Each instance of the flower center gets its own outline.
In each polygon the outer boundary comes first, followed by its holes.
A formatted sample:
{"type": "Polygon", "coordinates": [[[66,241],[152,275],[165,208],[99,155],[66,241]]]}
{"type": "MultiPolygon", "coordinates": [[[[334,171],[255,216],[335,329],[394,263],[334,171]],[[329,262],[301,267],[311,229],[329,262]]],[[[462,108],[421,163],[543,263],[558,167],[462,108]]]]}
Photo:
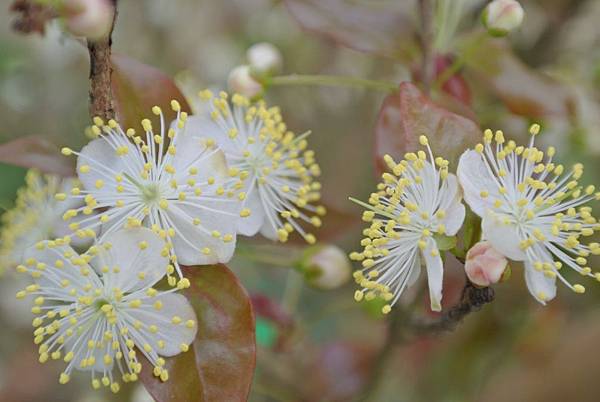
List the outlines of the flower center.
{"type": "Polygon", "coordinates": [[[140,187],[141,195],[143,202],[147,205],[153,205],[158,203],[160,199],[160,194],[161,194],[159,185],[155,183],[145,185],[140,187]]]}

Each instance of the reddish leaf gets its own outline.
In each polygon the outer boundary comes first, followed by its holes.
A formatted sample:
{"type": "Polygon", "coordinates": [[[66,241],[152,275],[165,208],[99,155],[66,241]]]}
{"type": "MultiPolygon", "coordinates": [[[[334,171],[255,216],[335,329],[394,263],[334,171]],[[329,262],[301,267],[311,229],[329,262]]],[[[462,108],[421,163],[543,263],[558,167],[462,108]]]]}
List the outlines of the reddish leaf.
{"type": "Polygon", "coordinates": [[[500,41],[489,39],[482,41],[476,37],[470,37],[462,44],[466,66],[485,82],[513,113],[532,118],[538,118],[550,115],[561,116],[569,115],[573,107],[572,95],[566,87],[554,79],[530,68],[514,55],[510,48],[500,41]]]}
{"type": "Polygon", "coordinates": [[[58,148],[48,140],[37,136],[28,136],[19,138],[4,144],[0,145],[0,162],[27,168],[35,168],[43,172],[57,174],[63,176],[73,176],[75,171],[73,163],[74,159],[62,156],[58,148]]]}
{"type": "Polygon", "coordinates": [[[123,55],[112,55],[112,62],[113,66],[112,85],[117,119],[123,127],[139,128],[142,119],[147,118],[151,120],[154,127],[160,127],[160,120],[151,113],[151,107],[160,105],[165,116],[166,125],[177,116],[171,109],[170,101],[174,99],[179,102],[183,111],[190,112],[190,108],[185,98],[172,79],[160,70],[123,55]]]}
{"type": "Polygon", "coordinates": [[[444,157],[450,161],[450,170],[455,170],[458,158],[467,148],[476,144],[481,138],[481,132],[477,124],[471,120],[447,110],[435,104],[428,98],[414,85],[408,82],[402,82],[399,87],[399,91],[386,97],[379,115],[375,130],[375,141],[376,163],[380,170],[385,169],[383,155],[388,154],[398,160],[402,158],[406,152],[421,149],[418,139],[420,135],[426,135],[429,139],[431,147],[435,155],[444,157]]]}
{"type": "Polygon", "coordinates": [[[284,0],[290,12],[300,25],[307,30],[330,39],[339,44],[356,50],[393,58],[404,58],[408,53],[414,31],[414,25],[408,14],[414,9],[414,0],[408,0],[377,5],[364,2],[352,2],[345,0],[284,0]]]}
{"type": "Polygon", "coordinates": [[[203,267],[183,267],[184,275],[191,281],[191,286],[185,293],[194,308],[198,318],[198,334],[189,351],[167,360],[166,367],[169,371],[169,380],[164,383],[154,377],[148,363],[144,368],[140,378],[150,393],[157,402],[204,402],[223,401],[234,402],[247,400],[254,372],[256,347],[254,317],[249,296],[233,273],[224,265],[203,267]]]}
{"type": "MultiPolygon", "coordinates": [[[[460,72],[455,72],[445,79],[441,88],[443,92],[467,105],[471,105],[472,98],[471,91],[466,81],[460,72]]],[[[454,58],[450,55],[435,55],[435,79],[439,79],[443,75],[447,74],[446,71],[453,63],[454,58]]],[[[412,68],[414,80],[421,81],[422,70],[420,65],[415,64],[412,68]]]]}

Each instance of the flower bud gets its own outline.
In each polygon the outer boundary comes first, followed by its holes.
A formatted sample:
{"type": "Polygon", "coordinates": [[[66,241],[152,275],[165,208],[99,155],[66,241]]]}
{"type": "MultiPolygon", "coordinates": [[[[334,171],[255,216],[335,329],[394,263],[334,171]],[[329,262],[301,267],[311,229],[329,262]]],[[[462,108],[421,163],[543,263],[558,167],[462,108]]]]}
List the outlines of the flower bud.
{"type": "Polygon", "coordinates": [[[467,253],[465,267],[466,274],[470,281],[476,285],[485,287],[498,282],[502,279],[504,273],[507,268],[508,262],[505,256],[501,254],[487,241],[482,241],[475,244],[467,253]]]}
{"type": "Polygon", "coordinates": [[[484,24],[490,34],[494,36],[504,36],[521,25],[524,17],[524,10],[518,1],[514,0],[493,0],[485,9],[482,16],[484,24]]]}
{"type": "Polygon", "coordinates": [[[112,4],[109,0],[64,0],[62,12],[67,29],[74,35],[79,36],[83,36],[89,39],[96,40],[100,39],[108,35],[111,29],[114,11],[112,4]]]}
{"type": "Polygon", "coordinates": [[[243,65],[234,68],[230,73],[228,79],[228,86],[231,91],[247,97],[252,98],[260,94],[263,90],[263,85],[253,77],[250,72],[250,67],[247,65],[243,65]]]}
{"type": "Polygon", "coordinates": [[[323,246],[319,245],[308,249],[301,264],[301,268],[308,282],[313,286],[323,289],[333,289],[341,286],[349,280],[351,276],[351,265],[349,260],[345,253],[338,247],[333,245],[327,245],[323,246]]]}
{"type": "Polygon", "coordinates": [[[282,56],[278,48],[270,43],[264,42],[263,42],[252,45],[247,51],[246,57],[252,70],[258,74],[275,73],[279,72],[282,66],[282,56]]]}

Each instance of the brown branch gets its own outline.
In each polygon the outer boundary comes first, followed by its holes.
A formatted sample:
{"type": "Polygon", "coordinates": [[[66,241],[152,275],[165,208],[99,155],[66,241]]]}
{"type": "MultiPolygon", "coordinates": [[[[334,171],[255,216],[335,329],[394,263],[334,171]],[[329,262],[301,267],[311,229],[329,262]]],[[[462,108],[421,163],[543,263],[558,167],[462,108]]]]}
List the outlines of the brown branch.
{"type": "Polygon", "coordinates": [[[419,9],[421,21],[421,39],[422,57],[421,74],[425,92],[429,93],[434,77],[433,43],[434,39],[434,20],[432,0],[419,0],[419,9]]]}
{"type": "Polygon", "coordinates": [[[109,32],[104,38],[94,41],[88,40],[88,49],[90,57],[90,72],[89,76],[90,82],[89,100],[90,102],[89,110],[91,118],[98,116],[106,120],[114,118],[115,114],[111,82],[112,73],[111,56],[112,34],[117,16],[117,0],[112,0],[114,7],[113,21],[109,32]]]}
{"type": "Polygon", "coordinates": [[[463,290],[460,302],[442,315],[438,319],[432,320],[413,319],[410,325],[416,334],[422,335],[427,334],[453,330],[468,314],[480,310],[484,305],[493,301],[495,296],[494,290],[489,287],[481,288],[475,287],[468,279],[463,290]]]}

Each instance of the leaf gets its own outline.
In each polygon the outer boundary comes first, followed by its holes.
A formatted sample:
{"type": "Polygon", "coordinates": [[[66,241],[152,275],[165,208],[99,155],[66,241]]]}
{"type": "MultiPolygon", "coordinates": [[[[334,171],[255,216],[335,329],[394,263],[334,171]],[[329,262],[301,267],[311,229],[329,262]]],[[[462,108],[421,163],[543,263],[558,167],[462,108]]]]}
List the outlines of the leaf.
{"type": "Polygon", "coordinates": [[[147,362],[139,377],[156,402],[204,402],[223,401],[234,402],[247,400],[254,373],[256,348],[255,343],[255,323],[250,298],[234,274],[224,264],[205,267],[183,267],[184,276],[190,280],[192,286],[184,292],[196,312],[198,320],[198,333],[189,351],[166,360],[166,367],[169,372],[169,381],[162,382],[153,376],[152,368],[147,362]]]}
{"type": "Polygon", "coordinates": [[[151,107],[157,106],[161,107],[167,125],[176,117],[176,113],[171,110],[170,101],[174,99],[180,103],[182,111],[190,112],[190,108],[184,96],[172,79],[160,70],[123,55],[113,54],[111,59],[113,64],[112,87],[117,118],[122,127],[139,129],[142,118],[147,118],[151,120],[154,128],[160,127],[160,119],[151,113],[151,107]]]}
{"type": "Polygon", "coordinates": [[[67,177],[75,174],[74,163],[74,159],[62,156],[59,150],[56,146],[46,139],[38,136],[25,136],[0,145],[0,162],[17,166],[28,168],[36,168],[42,172],[55,174],[67,177]]]}
{"type": "Polygon", "coordinates": [[[504,42],[492,39],[488,37],[482,40],[480,36],[471,36],[464,40],[460,47],[465,59],[465,66],[487,84],[495,95],[503,101],[510,111],[516,114],[532,118],[540,118],[546,116],[569,116],[574,107],[573,96],[566,86],[552,78],[531,68],[521,61],[504,42]]]}
{"type": "Polygon", "coordinates": [[[386,97],[381,108],[375,130],[375,141],[376,163],[380,171],[385,169],[383,155],[388,154],[398,160],[404,157],[405,152],[415,151],[422,148],[419,143],[419,135],[426,135],[435,156],[440,156],[450,160],[450,171],[456,169],[458,158],[466,149],[475,145],[481,138],[482,134],[477,124],[471,120],[451,112],[437,105],[422,93],[413,83],[404,82],[399,85],[399,91],[386,97]]]}
{"type": "Polygon", "coordinates": [[[331,40],[340,45],[360,51],[403,60],[411,50],[411,42],[415,28],[409,13],[414,9],[415,1],[411,0],[399,2],[387,2],[379,4],[370,4],[366,2],[342,0],[284,0],[289,11],[301,26],[307,30],[331,40]]]}

